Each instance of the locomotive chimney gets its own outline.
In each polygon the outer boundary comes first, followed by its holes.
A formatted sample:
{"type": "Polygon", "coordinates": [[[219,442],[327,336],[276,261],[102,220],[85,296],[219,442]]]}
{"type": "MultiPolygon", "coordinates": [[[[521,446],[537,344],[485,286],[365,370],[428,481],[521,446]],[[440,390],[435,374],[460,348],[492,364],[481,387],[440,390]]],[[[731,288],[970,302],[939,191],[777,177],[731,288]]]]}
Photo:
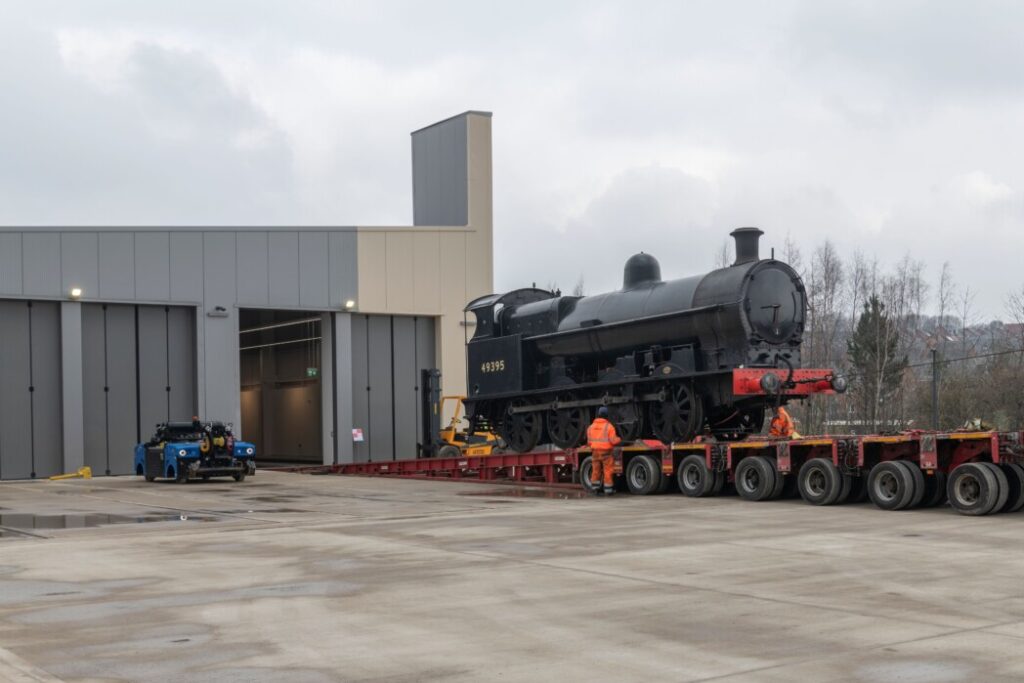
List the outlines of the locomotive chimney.
{"type": "Polygon", "coordinates": [[[735,241],[735,253],[736,257],[733,266],[759,260],[759,238],[764,234],[763,231],[755,227],[742,227],[734,230],[731,234],[735,241]]]}

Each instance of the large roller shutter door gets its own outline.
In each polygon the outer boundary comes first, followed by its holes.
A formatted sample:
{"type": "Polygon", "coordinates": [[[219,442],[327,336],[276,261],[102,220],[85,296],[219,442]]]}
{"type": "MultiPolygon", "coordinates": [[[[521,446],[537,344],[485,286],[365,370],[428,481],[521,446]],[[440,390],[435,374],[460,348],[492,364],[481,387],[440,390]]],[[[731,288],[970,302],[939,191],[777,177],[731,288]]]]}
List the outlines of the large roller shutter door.
{"type": "Polygon", "coordinates": [[[63,459],[62,448],[60,318],[60,304],[55,302],[0,301],[0,479],[19,479],[49,476],[60,472],[63,459]]]}
{"type": "Polygon", "coordinates": [[[83,385],[85,433],[85,462],[97,474],[131,474],[134,444],[149,437],[158,422],[190,419],[195,410],[195,394],[194,311],[186,307],[141,306],[106,304],[83,304],[82,315],[83,385]]]}
{"type": "Polygon", "coordinates": [[[83,409],[85,442],[84,448],[85,464],[91,467],[95,474],[132,474],[133,447],[139,436],[137,413],[136,335],[135,306],[125,305],[83,304],[82,311],[83,391],[84,399],[83,409]]]}
{"type": "Polygon", "coordinates": [[[353,425],[364,431],[364,441],[354,443],[354,458],[356,462],[402,459],[416,457],[419,438],[419,413],[420,409],[419,384],[421,369],[436,367],[433,318],[424,317],[358,315],[352,319],[353,387],[353,425]]]}

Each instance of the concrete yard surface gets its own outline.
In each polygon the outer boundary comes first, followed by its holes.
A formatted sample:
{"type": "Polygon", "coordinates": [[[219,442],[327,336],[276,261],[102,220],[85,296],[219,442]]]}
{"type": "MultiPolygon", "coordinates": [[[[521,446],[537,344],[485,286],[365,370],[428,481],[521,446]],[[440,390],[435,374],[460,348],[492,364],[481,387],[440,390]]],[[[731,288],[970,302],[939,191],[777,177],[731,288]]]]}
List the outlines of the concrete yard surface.
{"type": "Polygon", "coordinates": [[[886,513],[867,504],[817,508],[796,500],[749,504],[734,497],[692,499],[681,496],[582,498],[568,490],[525,489],[496,485],[260,472],[245,482],[146,483],[134,477],[0,484],[0,681],[391,681],[1015,681],[1024,679],[1024,515],[968,518],[943,509],[886,513]]]}

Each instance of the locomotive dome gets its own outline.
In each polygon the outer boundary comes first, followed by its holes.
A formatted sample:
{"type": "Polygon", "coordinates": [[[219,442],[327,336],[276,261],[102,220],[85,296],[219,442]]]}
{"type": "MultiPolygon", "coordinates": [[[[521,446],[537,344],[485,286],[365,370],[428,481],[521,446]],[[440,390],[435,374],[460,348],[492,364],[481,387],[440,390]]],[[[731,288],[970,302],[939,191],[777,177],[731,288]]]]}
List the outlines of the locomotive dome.
{"type": "Polygon", "coordinates": [[[647,282],[656,282],[661,280],[660,265],[656,258],[641,251],[629,258],[624,266],[623,289],[628,289],[647,282]]]}

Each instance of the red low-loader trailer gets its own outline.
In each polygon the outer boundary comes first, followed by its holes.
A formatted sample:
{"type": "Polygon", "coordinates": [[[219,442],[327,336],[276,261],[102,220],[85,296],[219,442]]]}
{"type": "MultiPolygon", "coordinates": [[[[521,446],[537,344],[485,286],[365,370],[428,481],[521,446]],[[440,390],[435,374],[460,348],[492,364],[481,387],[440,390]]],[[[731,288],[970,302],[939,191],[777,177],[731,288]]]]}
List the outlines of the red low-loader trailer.
{"type": "MultiPolygon", "coordinates": [[[[677,490],[691,498],[718,495],[730,484],[744,500],[763,501],[798,495],[811,505],[828,505],[869,500],[882,509],[898,510],[937,505],[947,501],[959,513],[973,516],[1024,509],[1024,451],[1021,432],[972,431],[943,433],[911,432],[887,435],[852,435],[677,444],[667,445],[654,441],[638,442],[615,450],[616,487],[638,496],[677,490]]],[[[456,458],[430,458],[337,465],[328,469],[334,473],[580,486],[590,490],[590,452],[583,448],[456,458]]]]}

